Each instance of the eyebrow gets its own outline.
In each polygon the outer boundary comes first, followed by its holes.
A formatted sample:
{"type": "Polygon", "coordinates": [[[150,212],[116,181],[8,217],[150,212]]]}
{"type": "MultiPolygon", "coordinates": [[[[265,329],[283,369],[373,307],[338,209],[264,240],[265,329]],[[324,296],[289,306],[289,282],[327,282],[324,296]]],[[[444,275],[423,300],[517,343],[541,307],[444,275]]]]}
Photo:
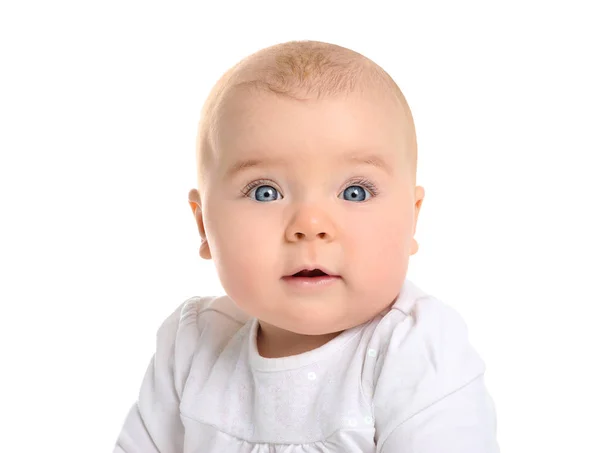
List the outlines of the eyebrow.
{"type": "Polygon", "coordinates": [[[268,158],[254,158],[242,160],[235,163],[227,170],[226,175],[229,178],[231,178],[237,174],[251,168],[259,167],[276,166],[281,166],[285,165],[285,160],[278,158],[266,157],[268,158]]]}
{"type": "MultiPolygon", "coordinates": [[[[284,159],[278,158],[267,157],[265,158],[252,158],[239,161],[233,164],[226,172],[226,176],[230,178],[243,171],[253,168],[262,167],[284,166],[288,163],[284,159]]],[[[346,161],[358,164],[369,165],[384,171],[391,175],[392,173],[392,169],[387,160],[376,154],[353,154],[346,157],[346,161]]]]}
{"type": "Polygon", "coordinates": [[[384,171],[389,174],[392,175],[392,168],[387,160],[376,154],[357,154],[349,156],[348,160],[355,163],[369,165],[377,168],[384,171]]]}

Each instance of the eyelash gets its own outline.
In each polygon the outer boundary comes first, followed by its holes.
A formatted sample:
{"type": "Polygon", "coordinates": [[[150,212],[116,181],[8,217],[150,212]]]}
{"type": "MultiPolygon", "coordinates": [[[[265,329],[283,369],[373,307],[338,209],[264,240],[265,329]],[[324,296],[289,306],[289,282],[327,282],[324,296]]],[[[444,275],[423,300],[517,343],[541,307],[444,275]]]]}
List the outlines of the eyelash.
{"type": "MultiPolygon", "coordinates": [[[[352,186],[359,185],[366,189],[370,192],[372,197],[378,196],[379,192],[378,188],[370,181],[366,179],[361,177],[352,180],[348,182],[344,190],[352,186]]],[[[272,181],[263,179],[253,181],[245,186],[241,191],[244,196],[248,197],[250,193],[254,188],[259,187],[263,185],[268,185],[273,186],[274,184],[272,181]]]]}
{"type": "Polygon", "coordinates": [[[348,188],[355,185],[359,185],[365,188],[371,193],[373,197],[378,196],[379,192],[378,188],[370,181],[364,178],[356,178],[358,179],[351,180],[345,188],[344,190],[348,188]]]}

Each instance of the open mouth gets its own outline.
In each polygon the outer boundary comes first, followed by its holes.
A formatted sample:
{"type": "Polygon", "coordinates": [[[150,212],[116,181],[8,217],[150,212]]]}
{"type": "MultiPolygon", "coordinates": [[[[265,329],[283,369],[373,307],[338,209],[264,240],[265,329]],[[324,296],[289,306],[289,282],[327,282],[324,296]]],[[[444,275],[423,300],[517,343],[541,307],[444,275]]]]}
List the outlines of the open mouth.
{"type": "Polygon", "coordinates": [[[311,291],[329,287],[336,284],[336,282],[341,281],[341,277],[337,275],[333,275],[324,270],[316,268],[318,269],[304,269],[293,274],[283,277],[283,281],[291,288],[295,291],[311,291]]]}
{"type": "Polygon", "coordinates": [[[292,277],[300,277],[309,278],[324,277],[329,275],[323,271],[319,269],[307,270],[306,269],[292,275],[292,277]]]}

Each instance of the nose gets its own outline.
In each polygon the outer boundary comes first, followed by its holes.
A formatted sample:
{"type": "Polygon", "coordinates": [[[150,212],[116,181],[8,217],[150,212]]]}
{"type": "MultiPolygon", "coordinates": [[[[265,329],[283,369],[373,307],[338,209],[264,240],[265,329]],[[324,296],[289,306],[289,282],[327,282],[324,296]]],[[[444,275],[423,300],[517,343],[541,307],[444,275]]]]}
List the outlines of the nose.
{"type": "Polygon", "coordinates": [[[286,229],[285,234],[286,239],[290,242],[296,242],[302,240],[309,240],[322,239],[328,241],[332,241],[336,236],[336,229],[329,215],[323,210],[313,206],[307,206],[305,205],[296,210],[286,229]]]}

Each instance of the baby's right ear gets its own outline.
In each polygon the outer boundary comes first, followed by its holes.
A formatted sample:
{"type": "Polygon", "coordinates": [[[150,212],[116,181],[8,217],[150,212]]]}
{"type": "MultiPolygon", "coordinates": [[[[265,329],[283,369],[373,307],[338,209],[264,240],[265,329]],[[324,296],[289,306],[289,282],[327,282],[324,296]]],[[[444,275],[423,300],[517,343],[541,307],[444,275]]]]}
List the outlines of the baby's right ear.
{"type": "Polygon", "coordinates": [[[198,192],[197,189],[191,189],[188,195],[188,202],[192,210],[194,216],[195,218],[197,214],[196,210],[200,210],[201,213],[201,200],[198,192]]]}
{"type": "Polygon", "coordinates": [[[211,255],[210,248],[207,241],[206,236],[203,219],[202,212],[201,200],[198,191],[195,189],[191,189],[188,195],[188,202],[192,210],[195,220],[197,224],[198,230],[201,240],[201,244],[199,252],[200,256],[205,259],[211,259],[211,255]]]}

